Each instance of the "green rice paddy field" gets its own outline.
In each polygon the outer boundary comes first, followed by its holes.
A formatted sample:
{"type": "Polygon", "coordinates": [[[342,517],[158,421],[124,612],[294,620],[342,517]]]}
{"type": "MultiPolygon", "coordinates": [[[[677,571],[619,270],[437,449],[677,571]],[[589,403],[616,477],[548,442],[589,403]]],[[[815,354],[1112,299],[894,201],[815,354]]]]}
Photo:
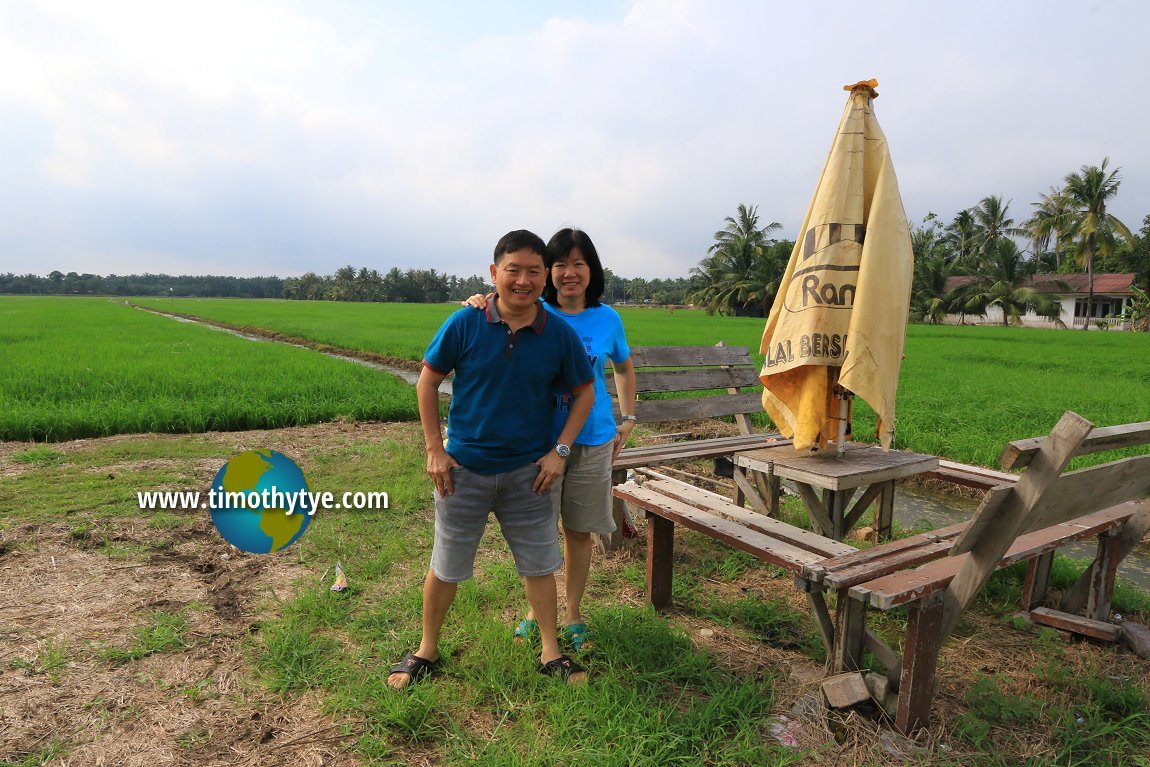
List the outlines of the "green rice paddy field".
{"type": "MultiPolygon", "coordinates": [[[[380,373],[311,352],[276,344],[256,343],[140,311],[108,299],[0,297],[0,404],[0,440],[47,441],[130,432],[188,432],[304,424],[341,417],[376,420],[412,420],[417,417],[412,389],[380,373]]],[[[1100,425],[1150,420],[1150,335],[1129,333],[912,325],[909,329],[899,391],[896,446],[983,465],[993,465],[1004,442],[1047,433],[1064,410],[1073,410],[1100,425]]],[[[337,347],[418,361],[436,328],[455,307],[448,305],[363,304],[248,300],[137,299],[138,305],[241,327],[258,328],[337,347]]],[[[763,320],[710,316],[698,311],[620,307],[630,342],[635,345],[684,345],[725,343],[758,349],[763,320]]],[[[855,438],[864,439],[873,431],[873,413],[856,403],[855,438]]]]}

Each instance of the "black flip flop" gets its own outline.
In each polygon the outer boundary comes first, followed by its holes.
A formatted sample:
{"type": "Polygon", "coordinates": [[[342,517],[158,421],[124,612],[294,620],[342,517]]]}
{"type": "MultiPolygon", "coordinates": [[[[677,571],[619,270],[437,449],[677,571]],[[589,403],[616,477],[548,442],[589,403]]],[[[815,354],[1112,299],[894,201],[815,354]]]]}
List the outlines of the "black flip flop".
{"type": "Polygon", "coordinates": [[[430,661],[409,652],[401,662],[392,667],[390,674],[403,673],[409,675],[410,679],[409,686],[434,673],[438,670],[439,661],[430,661]]]}
{"type": "Polygon", "coordinates": [[[569,657],[565,655],[562,655],[557,658],[547,663],[540,666],[540,672],[545,675],[550,676],[557,676],[567,681],[572,674],[581,673],[585,673],[585,670],[569,657]]]}

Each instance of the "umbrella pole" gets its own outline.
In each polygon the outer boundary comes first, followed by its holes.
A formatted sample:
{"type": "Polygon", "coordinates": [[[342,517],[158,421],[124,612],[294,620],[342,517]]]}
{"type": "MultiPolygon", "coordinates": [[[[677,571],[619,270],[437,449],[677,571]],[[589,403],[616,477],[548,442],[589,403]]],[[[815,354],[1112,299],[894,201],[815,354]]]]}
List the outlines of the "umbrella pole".
{"type": "Polygon", "coordinates": [[[845,451],[845,447],[847,424],[849,417],[849,404],[848,402],[849,392],[844,391],[841,387],[837,387],[836,397],[840,400],[838,433],[836,442],[837,452],[837,457],[841,459],[844,455],[845,451]]]}
{"type": "Polygon", "coordinates": [[[853,392],[847,390],[838,383],[839,370],[835,367],[832,371],[832,396],[839,401],[839,415],[838,430],[836,442],[836,452],[839,459],[844,457],[847,430],[850,417],[850,400],[854,397],[853,392]]]}

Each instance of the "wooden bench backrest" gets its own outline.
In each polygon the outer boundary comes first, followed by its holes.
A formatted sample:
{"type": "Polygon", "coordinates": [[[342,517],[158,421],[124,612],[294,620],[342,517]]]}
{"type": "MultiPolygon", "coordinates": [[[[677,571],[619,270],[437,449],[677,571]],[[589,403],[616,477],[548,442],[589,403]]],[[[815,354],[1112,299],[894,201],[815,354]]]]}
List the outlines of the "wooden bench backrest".
{"type": "MultiPolygon", "coordinates": [[[[1139,456],[1064,474],[1063,470],[1074,456],[1150,443],[1150,423],[1110,427],[1098,436],[1092,423],[1072,412],[1067,412],[1047,437],[1036,440],[1024,440],[1008,445],[1003,456],[1026,456],[1027,470],[1016,483],[995,488],[988,493],[969,526],[957,540],[951,553],[955,555],[970,552],[970,557],[947,589],[944,597],[943,636],[949,633],[965,609],[995,569],[1003,555],[1020,535],[1074,519],[1121,503],[1150,495],[1150,455],[1139,456]]],[[[1150,522],[1150,514],[1139,514],[1128,523],[1123,538],[1141,538],[1150,522]]],[[[1017,458],[1009,458],[1009,465],[1019,466],[1017,458]]]]}
{"type": "MultiPolygon", "coordinates": [[[[749,355],[747,346],[647,346],[631,348],[631,359],[635,368],[638,399],[635,412],[638,424],[734,415],[743,434],[753,433],[747,414],[763,412],[760,392],[741,392],[742,387],[753,387],[759,384],[758,371],[749,355]],[[671,399],[643,400],[642,394],[687,392],[727,390],[723,393],[671,399]]],[[[615,395],[613,376],[607,376],[608,391],[615,395]]]]}

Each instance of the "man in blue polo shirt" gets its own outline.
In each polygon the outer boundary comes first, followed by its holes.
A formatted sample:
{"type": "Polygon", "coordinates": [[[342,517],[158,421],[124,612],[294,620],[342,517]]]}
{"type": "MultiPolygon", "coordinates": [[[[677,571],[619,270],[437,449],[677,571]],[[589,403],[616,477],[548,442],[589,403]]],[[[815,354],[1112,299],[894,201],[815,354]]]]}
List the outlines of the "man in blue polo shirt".
{"type": "Polygon", "coordinates": [[[435,485],[435,529],[431,564],[424,583],[421,645],[393,668],[387,684],[399,690],[436,670],[440,657],[437,640],[459,583],[471,577],[476,553],[489,513],[494,513],[511,550],[541,632],[540,671],[576,683],[585,680],[584,670],[559,651],[557,636],[557,597],[554,574],[562,565],[555,510],[549,493],[552,482],[562,476],[570,445],[580,431],[594,401],[593,375],[580,339],[566,323],[550,319],[539,301],[547,276],[544,241],[531,232],[516,229],[498,242],[490,270],[497,295],[484,312],[462,307],[442,325],[425,354],[417,394],[427,454],[427,471],[435,485]],[[555,391],[575,392],[565,427],[554,444],[550,439],[555,391]],[[446,446],[442,441],[438,405],[438,385],[454,369],[446,446]]]}

